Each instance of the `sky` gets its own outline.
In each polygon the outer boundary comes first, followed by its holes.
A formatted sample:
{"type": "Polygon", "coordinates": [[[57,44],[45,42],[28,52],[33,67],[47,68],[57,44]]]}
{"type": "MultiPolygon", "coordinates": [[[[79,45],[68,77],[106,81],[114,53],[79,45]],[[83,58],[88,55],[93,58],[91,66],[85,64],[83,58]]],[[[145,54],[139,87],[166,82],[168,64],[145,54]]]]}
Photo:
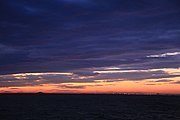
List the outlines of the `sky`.
{"type": "Polygon", "coordinates": [[[180,94],[180,0],[33,0],[1,0],[0,3],[0,93],[23,93],[36,92],[59,93],[161,93],[180,94]]]}

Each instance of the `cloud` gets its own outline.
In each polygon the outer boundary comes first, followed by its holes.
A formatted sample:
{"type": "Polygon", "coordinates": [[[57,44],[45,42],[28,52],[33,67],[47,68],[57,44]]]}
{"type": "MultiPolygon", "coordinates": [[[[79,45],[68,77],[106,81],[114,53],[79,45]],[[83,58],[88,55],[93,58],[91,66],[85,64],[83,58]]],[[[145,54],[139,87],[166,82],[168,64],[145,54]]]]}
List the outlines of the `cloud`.
{"type": "Polygon", "coordinates": [[[175,81],[177,82],[171,82],[174,84],[180,84],[180,81],[175,81]]]}
{"type": "Polygon", "coordinates": [[[14,89],[15,90],[20,88],[11,88],[9,89],[14,89]]]}
{"type": "Polygon", "coordinates": [[[80,85],[76,86],[78,85],[60,85],[58,86],[62,88],[75,89],[83,89],[87,86],[80,85]]]}
{"type": "MultiPolygon", "coordinates": [[[[158,69],[138,70],[124,70],[117,67],[108,67],[110,68],[105,67],[105,68],[82,69],[82,70],[75,73],[71,72],[63,73],[65,72],[58,72],[32,73],[11,74],[7,75],[0,75],[0,87],[11,87],[30,86],[45,85],[49,84],[60,85],[65,83],[69,84],[76,83],[82,83],[80,84],[87,83],[91,84],[98,83],[96,84],[103,83],[107,83],[109,84],[114,82],[127,81],[138,81],[151,80],[151,82],[157,83],[164,82],[168,82],[170,83],[174,81],[172,80],[165,80],[168,78],[175,78],[180,77],[180,73],[177,71],[180,69],[165,69],[167,68],[162,69],[158,69]]],[[[73,89],[73,86],[69,86],[66,87],[72,87],[73,89]]],[[[65,87],[67,86],[63,86],[61,87],[65,87]]],[[[82,86],[78,86],[76,87],[80,87],[82,86]]],[[[86,87],[88,86],[83,86],[86,87]]]]}
{"type": "Polygon", "coordinates": [[[164,80],[166,79],[162,80],[164,79],[160,80],[152,81],[153,82],[172,82],[174,80],[164,80]]]}
{"type": "Polygon", "coordinates": [[[158,55],[152,55],[146,56],[149,58],[153,58],[164,57],[173,56],[180,55],[180,52],[174,52],[172,53],[166,53],[158,55]]]}
{"type": "Polygon", "coordinates": [[[0,76],[1,86],[13,86],[17,85],[21,86],[30,85],[38,85],[52,83],[85,82],[96,82],[96,80],[114,81],[131,80],[156,79],[177,77],[179,75],[174,75],[161,71],[146,71],[149,69],[174,68],[180,67],[180,60],[179,56],[180,46],[179,5],[179,1],[158,1],[154,0],[150,1],[126,1],[116,0],[112,1],[106,0],[53,0],[49,1],[45,0],[39,0],[34,2],[21,0],[16,1],[12,0],[2,0],[0,3],[0,9],[2,18],[0,21],[1,36],[0,37],[0,75],[9,75],[5,77],[0,76]],[[11,75],[14,74],[18,74],[27,73],[20,78],[11,75]],[[115,67],[108,70],[100,69],[103,68],[108,68],[110,67],[115,67]],[[59,73],[67,73],[70,75],[61,74],[59,73]],[[118,70],[115,68],[122,68],[118,70]]]}
{"type": "Polygon", "coordinates": [[[160,85],[158,84],[149,83],[147,84],[143,84],[146,85],[160,85]]]}

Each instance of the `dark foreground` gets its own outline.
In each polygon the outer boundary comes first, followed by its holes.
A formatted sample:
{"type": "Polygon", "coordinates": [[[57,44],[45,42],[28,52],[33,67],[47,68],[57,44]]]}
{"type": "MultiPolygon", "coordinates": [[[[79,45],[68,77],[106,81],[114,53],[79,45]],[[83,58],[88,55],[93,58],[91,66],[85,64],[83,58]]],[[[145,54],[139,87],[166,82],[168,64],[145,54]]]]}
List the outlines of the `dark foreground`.
{"type": "Polygon", "coordinates": [[[157,95],[158,96],[129,95],[70,95],[36,94],[23,94],[9,95],[0,95],[0,120],[180,120],[180,96],[163,96],[157,95]]]}

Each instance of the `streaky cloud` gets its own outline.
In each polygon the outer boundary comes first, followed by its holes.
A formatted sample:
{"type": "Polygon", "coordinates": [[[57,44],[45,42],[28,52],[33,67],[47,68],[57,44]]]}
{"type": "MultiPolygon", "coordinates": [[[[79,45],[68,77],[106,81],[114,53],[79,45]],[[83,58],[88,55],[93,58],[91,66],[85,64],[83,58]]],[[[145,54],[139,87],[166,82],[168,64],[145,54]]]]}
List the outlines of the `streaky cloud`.
{"type": "Polygon", "coordinates": [[[165,53],[157,55],[150,55],[146,57],[148,58],[159,58],[164,57],[173,56],[180,55],[180,52],[172,52],[170,53],[165,53]]]}

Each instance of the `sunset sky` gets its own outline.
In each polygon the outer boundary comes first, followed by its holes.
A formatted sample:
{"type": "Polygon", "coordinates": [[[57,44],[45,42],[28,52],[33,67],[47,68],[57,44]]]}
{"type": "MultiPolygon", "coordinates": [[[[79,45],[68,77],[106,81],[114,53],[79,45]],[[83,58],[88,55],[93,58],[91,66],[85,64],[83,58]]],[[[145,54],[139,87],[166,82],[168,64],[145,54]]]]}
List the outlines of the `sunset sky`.
{"type": "Polygon", "coordinates": [[[0,0],[0,93],[29,93],[33,92],[60,93],[161,93],[180,94],[180,0],[0,0]]]}

